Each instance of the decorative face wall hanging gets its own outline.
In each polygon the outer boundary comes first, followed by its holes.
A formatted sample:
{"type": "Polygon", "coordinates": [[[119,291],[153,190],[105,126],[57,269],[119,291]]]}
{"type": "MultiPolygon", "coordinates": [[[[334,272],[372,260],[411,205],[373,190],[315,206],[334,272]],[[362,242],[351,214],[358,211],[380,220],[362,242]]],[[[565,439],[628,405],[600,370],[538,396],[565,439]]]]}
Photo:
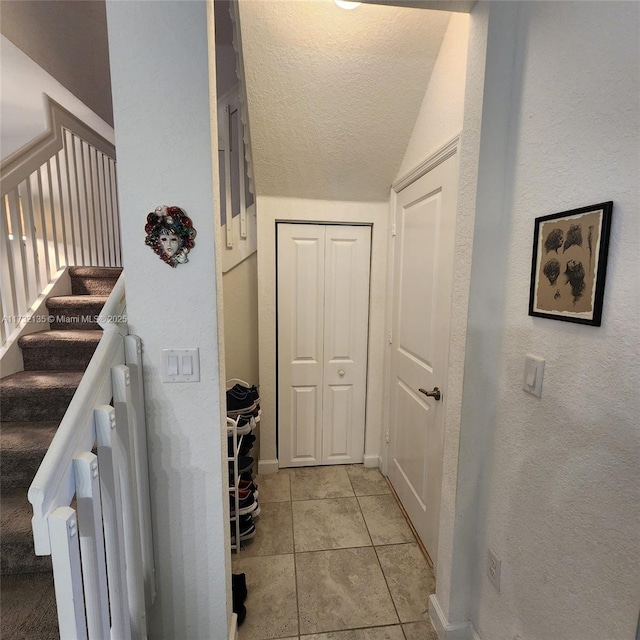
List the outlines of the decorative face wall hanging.
{"type": "Polygon", "coordinates": [[[195,244],[196,231],[191,220],[182,209],[176,206],[165,206],[156,207],[154,212],[148,214],[145,229],[147,235],[145,241],[161,259],[172,267],[188,262],[187,254],[195,244]]]}

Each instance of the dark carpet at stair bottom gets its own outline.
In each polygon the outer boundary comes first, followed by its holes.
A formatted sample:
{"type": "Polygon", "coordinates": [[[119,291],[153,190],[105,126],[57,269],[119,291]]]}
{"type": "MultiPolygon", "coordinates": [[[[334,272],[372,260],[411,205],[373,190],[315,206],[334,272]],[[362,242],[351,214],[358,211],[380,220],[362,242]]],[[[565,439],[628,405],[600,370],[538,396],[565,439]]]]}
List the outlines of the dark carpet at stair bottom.
{"type": "Polygon", "coordinates": [[[0,437],[0,473],[1,491],[0,510],[1,600],[0,639],[5,640],[51,640],[59,638],[57,615],[50,556],[35,556],[31,524],[32,510],[27,498],[28,489],[77,387],[102,334],[93,317],[99,313],[120,273],[120,269],[71,267],[70,272],[73,295],[48,298],[47,307],[56,320],[50,330],[23,336],[18,343],[23,352],[25,370],[0,379],[2,407],[0,437]]]}
{"type": "Polygon", "coordinates": [[[9,575],[2,575],[2,614],[0,624],[0,638],[8,640],[51,640],[59,638],[58,624],[52,574],[48,572],[44,573],[9,575]],[[27,600],[24,596],[26,592],[30,595],[27,600]]]}

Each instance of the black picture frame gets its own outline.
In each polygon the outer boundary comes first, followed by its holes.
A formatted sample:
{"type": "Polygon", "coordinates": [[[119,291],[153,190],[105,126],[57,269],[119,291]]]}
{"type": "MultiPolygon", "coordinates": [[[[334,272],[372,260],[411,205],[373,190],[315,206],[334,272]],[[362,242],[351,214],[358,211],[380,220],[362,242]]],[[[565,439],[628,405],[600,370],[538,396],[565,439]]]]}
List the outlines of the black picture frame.
{"type": "Polygon", "coordinates": [[[535,218],[530,288],[529,315],[546,318],[595,326],[601,326],[613,201],[601,203],[535,218]]]}

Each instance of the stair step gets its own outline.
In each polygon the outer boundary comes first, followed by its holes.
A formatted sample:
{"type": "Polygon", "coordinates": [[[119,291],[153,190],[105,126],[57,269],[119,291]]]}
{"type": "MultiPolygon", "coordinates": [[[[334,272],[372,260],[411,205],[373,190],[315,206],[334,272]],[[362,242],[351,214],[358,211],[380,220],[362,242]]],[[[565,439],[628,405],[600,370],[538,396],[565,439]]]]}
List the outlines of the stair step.
{"type": "Polygon", "coordinates": [[[51,297],[45,302],[51,317],[49,325],[52,330],[97,330],[101,328],[97,323],[97,318],[107,300],[108,295],[73,295],[71,296],[57,296],[51,297]]]}
{"type": "Polygon", "coordinates": [[[17,341],[22,350],[25,370],[57,370],[78,371],[86,368],[103,334],[102,330],[57,330],[37,332],[23,336],[17,341]]]}
{"type": "Polygon", "coordinates": [[[42,422],[2,422],[0,436],[0,483],[3,489],[16,488],[28,489],[59,426],[59,422],[40,421],[42,422]]]}
{"type": "Polygon", "coordinates": [[[0,621],[0,637],[6,640],[53,640],[59,638],[59,631],[53,577],[52,573],[7,575],[3,576],[0,586],[0,597],[2,604],[2,615],[0,621]]]}
{"type": "Polygon", "coordinates": [[[25,371],[12,374],[0,380],[0,395],[2,399],[2,421],[21,421],[19,422],[61,420],[68,406],[83,375],[84,371],[25,371]]]}
{"type": "Polygon", "coordinates": [[[69,273],[71,278],[72,288],[73,295],[108,295],[113,288],[122,271],[122,268],[112,267],[69,267],[69,273]]]}
{"type": "Polygon", "coordinates": [[[31,520],[33,514],[31,506],[27,498],[27,490],[23,488],[14,489],[2,490],[2,508],[0,512],[0,550],[2,565],[2,575],[22,573],[36,573],[51,570],[51,556],[35,556],[31,520]]]}

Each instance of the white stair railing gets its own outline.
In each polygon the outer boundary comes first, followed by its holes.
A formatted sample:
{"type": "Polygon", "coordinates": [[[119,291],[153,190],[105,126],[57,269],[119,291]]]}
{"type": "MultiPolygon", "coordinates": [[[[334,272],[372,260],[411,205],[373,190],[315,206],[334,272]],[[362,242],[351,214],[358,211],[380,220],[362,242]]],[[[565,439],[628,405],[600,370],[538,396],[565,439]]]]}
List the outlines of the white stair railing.
{"type": "Polygon", "coordinates": [[[72,639],[96,638],[125,640],[146,638],[146,612],[155,599],[154,572],[140,338],[127,334],[126,322],[116,324],[108,319],[125,318],[124,279],[122,275],[102,312],[103,336],[29,489],[28,497],[33,509],[32,525],[36,555],[52,555],[57,610],[61,638],[72,639]]]}
{"type": "Polygon", "coordinates": [[[47,98],[49,130],[5,160],[0,167],[0,236],[2,244],[0,255],[0,336],[2,345],[8,342],[14,331],[26,320],[32,305],[62,266],[121,266],[119,223],[116,187],[115,147],[51,99],[47,98]]]}

